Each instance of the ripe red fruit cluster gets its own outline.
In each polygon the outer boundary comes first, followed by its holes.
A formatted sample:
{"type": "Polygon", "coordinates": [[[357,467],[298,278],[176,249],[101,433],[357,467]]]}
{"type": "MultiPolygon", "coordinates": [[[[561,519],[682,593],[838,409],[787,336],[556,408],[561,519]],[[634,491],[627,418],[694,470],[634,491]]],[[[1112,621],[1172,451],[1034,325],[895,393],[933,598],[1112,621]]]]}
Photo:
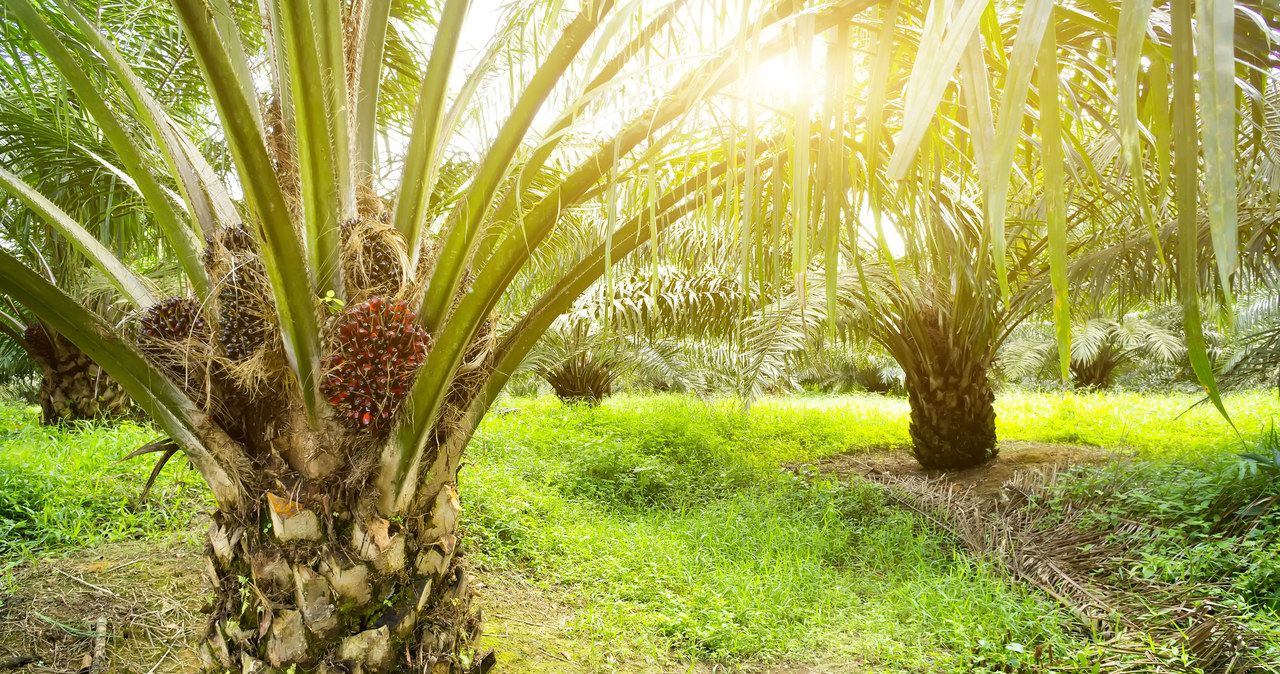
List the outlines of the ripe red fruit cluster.
{"type": "Polygon", "coordinates": [[[386,429],[413,382],[431,346],[430,336],[417,324],[417,316],[402,302],[390,302],[374,296],[369,301],[347,308],[335,328],[337,351],[326,357],[323,392],[345,421],[354,428],[386,429]]]}
{"type": "Polygon", "coordinates": [[[139,322],[138,337],[140,342],[157,340],[174,341],[182,341],[193,335],[206,331],[207,325],[200,313],[199,306],[195,300],[175,297],[163,300],[147,309],[139,322]]]}

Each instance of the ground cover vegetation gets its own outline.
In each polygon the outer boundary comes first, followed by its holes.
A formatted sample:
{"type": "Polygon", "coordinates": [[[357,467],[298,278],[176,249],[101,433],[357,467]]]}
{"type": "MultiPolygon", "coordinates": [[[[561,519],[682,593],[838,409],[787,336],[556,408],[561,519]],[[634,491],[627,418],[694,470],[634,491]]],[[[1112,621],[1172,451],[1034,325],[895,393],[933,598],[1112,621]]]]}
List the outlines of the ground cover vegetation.
{"type": "MultiPolygon", "coordinates": [[[[1098,607],[1060,599],[1022,576],[991,549],[972,548],[927,511],[905,506],[902,488],[859,473],[842,481],[824,471],[824,459],[868,456],[910,443],[908,402],[876,395],[767,397],[744,416],[733,399],[705,400],[683,395],[614,396],[600,406],[564,405],[552,397],[502,400],[502,411],[482,424],[462,477],[464,541],[482,580],[492,586],[526,583],[526,601],[570,606],[553,640],[517,634],[518,644],[496,643],[510,671],[553,671],[566,664],[521,644],[555,652],[566,647],[582,671],[681,671],[698,661],[734,666],[817,667],[817,671],[1093,671],[1130,671],[1182,661],[1189,670],[1232,671],[1196,643],[1181,642],[1166,622],[1186,627],[1185,616],[1168,617],[1155,591],[1179,587],[1174,605],[1205,606],[1224,624],[1231,618],[1250,649],[1236,652],[1237,671],[1280,664],[1280,568],[1274,555],[1280,524],[1275,519],[1275,391],[1228,396],[1228,403],[1252,444],[1242,445],[1213,409],[1189,395],[1086,394],[1068,395],[1009,391],[996,398],[999,433],[1008,441],[1107,447],[1118,459],[1063,471],[1036,502],[1039,554],[1053,560],[1056,527],[1069,518],[1075,535],[1104,532],[1085,547],[1106,551],[1083,577],[1108,606],[1093,624],[1076,615],[1098,607]],[[1137,587],[1149,597],[1143,606],[1119,602],[1120,589],[1137,587]]],[[[49,609],[25,599],[18,578],[39,558],[70,556],[122,539],[154,540],[187,551],[187,575],[198,578],[203,507],[211,506],[190,469],[171,464],[143,505],[135,501],[146,471],[105,464],[156,433],[131,423],[41,429],[31,408],[6,408],[0,521],[6,526],[5,614],[19,624],[24,607],[77,626],[84,617],[43,613],[49,609]]],[[[133,645],[124,639],[111,642],[122,662],[133,645]]],[[[15,650],[33,645],[8,637],[0,646],[15,650]]],[[[182,638],[194,646],[200,617],[182,638]]],[[[186,590],[198,604],[207,598],[199,587],[186,590]]],[[[493,612],[507,616],[513,609],[499,602],[493,612]]]]}

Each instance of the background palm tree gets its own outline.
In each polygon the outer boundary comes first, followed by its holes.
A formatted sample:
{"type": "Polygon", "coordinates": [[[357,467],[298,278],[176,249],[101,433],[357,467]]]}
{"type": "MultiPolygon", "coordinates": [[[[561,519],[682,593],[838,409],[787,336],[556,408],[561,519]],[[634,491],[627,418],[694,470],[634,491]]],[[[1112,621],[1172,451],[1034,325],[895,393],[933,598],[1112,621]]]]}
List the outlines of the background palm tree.
{"type": "Polygon", "coordinates": [[[690,362],[679,340],[671,337],[643,337],[612,331],[607,327],[584,317],[568,314],[556,322],[522,364],[521,369],[535,373],[549,384],[556,396],[566,403],[582,402],[594,406],[617,391],[615,387],[622,381],[637,382],[649,389],[690,392],[699,392],[706,388],[701,373],[690,362]]]}
{"type": "MultiPolygon", "coordinates": [[[[642,259],[632,259],[614,268],[614,277],[595,286],[576,301],[571,309],[559,318],[520,365],[545,379],[560,399],[596,404],[613,393],[615,384],[625,380],[664,390],[703,392],[715,387],[717,364],[699,356],[700,349],[732,349],[732,329],[750,299],[733,277],[718,273],[689,273],[667,263],[655,269],[642,259]]],[[[680,223],[668,231],[666,242],[669,248],[689,234],[690,223],[680,223]]]]}
{"type": "Polygon", "coordinates": [[[1268,385],[1280,386],[1280,298],[1280,290],[1275,283],[1261,285],[1262,293],[1252,299],[1238,311],[1236,319],[1236,340],[1234,345],[1220,361],[1224,380],[1231,385],[1254,385],[1261,383],[1268,385]]]}
{"type": "MultiPolygon", "coordinates": [[[[1096,317],[1077,322],[1072,326],[1070,364],[1071,382],[1077,389],[1110,389],[1117,369],[1142,358],[1166,366],[1178,364],[1185,358],[1185,347],[1180,336],[1173,330],[1146,316],[1132,311],[1118,319],[1096,317]]],[[[1001,367],[1008,376],[1016,378],[1048,369],[1056,370],[1058,355],[1056,340],[1038,336],[1011,341],[1000,355],[1001,367]]]]}
{"type": "MultiPolygon", "coordinates": [[[[17,305],[9,304],[10,311],[0,311],[0,330],[7,338],[11,346],[9,367],[14,378],[29,373],[39,378],[33,401],[41,407],[41,423],[48,425],[87,420],[117,418],[132,415],[136,412],[126,391],[103,369],[73,343],[38,320],[27,318],[17,305]]],[[[99,280],[89,275],[70,282],[62,281],[78,302],[106,318],[122,319],[121,313],[94,283],[99,280]]]]}
{"type": "MultiPolygon", "coordinates": [[[[6,60],[0,63],[0,164],[76,220],[104,246],[146,273],[148,284],[161,283],[172,293],[182,286],[163,238],[155,230],[146,206],[112,146],[56,70],[38,59],[25,62],[6,60]]],[[[40,380],[36,397],[46,424],[124,414],[130,411],[128,395],[86,355],[53,328],[7,301],[1,328],[11,344],[11,363],[16,372],[33,372],[40,380]]],[[[99,3],[93,7],[96,20],[105,32],[132,36],[118,42],[135,69],[175,117],[193,121],[209,101],[196,63],[177,41],[181,31],[172,10],[151,0],[132,0],[120,3],[99,3]]],[[[70,242],[18,197],[6,192],[0,194],[0,235],[13,251],[78,298],[82,304],[110,322],[119,322],[134,308],[120,302],[111,285],[70,242]]],[[[33,38],[8,21],[0,29],[0,39],[20,54],[36,49],[33,38]]],[[[78,51],[90,76],[99,80],[111,77],[109,70],[84,51],[78,51]]],[[[118,112],[126,112],[121,100],[106,101],[118,112]]],[[[215,144],[203,137],[199,142],[208,149],[215,144]]]]}
{"type": "MultiPolygon", "coordinates": [[[[965,467],[995,456],[996,438],[988,372],[998,349],[1022,320],[1052,306],[1061,376],[1067,381],[1072,347],[1069,288],[1114,302],[1158,287],[1175,289],[1185,311],[1189,354],[1195,373],[1223,414],[1201,328],[1199,301],[1208,288],[1226,297],[1252,281],[1247,269],[1264,259],[1270,228],[1238,222],[1238,205],[1255,203],[1271,184],[1240,194],[1236,187],[1235,138],[1249,133],[1256,148],[1266,144],[1265,134],[1254,133],[1267,118],[1265,102],[1276,85],[1265,74],[1276,65],[1270,45],[1278,34],[1274,17],[1250,5],[1200,4],[1199,31],[1192,30],[1189,2],[1174,0],[1169,8],[1142,3],[1027,2],[1019,8],[939,3],[887,9],[878,33],[868,34],[863,138],[844,135],[838,106],[828,106],[816,122],[796,114],[797,127],[823,129],[812,149],[820,157],[813,181],[806,165],[792,166],[791,212],[798,225],[791,239],[795,294],[777,307],[822,331],[837,332],[842,326],[879,342],[902,366],[911,403],[914,454],[927,467],[965,467]],[[1234,75],[1243,77],[1254,102],[1235,112],[1234,75]],[[910,59],[926,41],[946,59],[910,59]],[[1242,251],[1231,242],[1243,231],[1259,232],[1242,251]],[[1166,252],[1176,252],[1181,278],[1174,278],[1166,252]],[[993,71],[1005,74],[996,107],[993,71]],[[822,242],[820,255],[808,256],[805,240],[822,242]],[[1141,57],[1151,49],[1162,59],[1147,67],[1141,57]],[[1234,44],[1236,60],[1219,57],[1228,42],[1234,44]],[[1204,177],[1207,204],[1198,206],[1204,177]],[[1123,257],[1129,265],[1103,266],[1123,257]],[[830,197],[852,193],[850,202],[830,197]]],[[[1261,174],[1271,175],[1255,151],[1245,161],[1261,174]]]]}

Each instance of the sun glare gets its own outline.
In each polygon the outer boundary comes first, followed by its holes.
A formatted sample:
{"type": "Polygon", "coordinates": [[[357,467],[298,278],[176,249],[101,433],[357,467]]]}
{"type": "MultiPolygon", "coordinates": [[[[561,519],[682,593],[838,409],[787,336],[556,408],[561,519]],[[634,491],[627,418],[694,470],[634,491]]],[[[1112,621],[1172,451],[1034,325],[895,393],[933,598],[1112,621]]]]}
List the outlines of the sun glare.
{"type": "Polygon", "coordinates": [[[777,57],[761,64],[753,75],[749,75],[745,84],[748,95],[765,104],[779,107],[790,106],[803,95],[807,93],[812,100],[817,93],[812,69],[801,68],[798,63],[791,59],[777,57]]]}
{"type": "MultiPolygon", "coordinates": [[[[893,218],[888,213],[882,213],[880,222],[886,245],[891,255],[896,258],[902,256],[905,252],[905,243],[893,218]]],[[[878,246],[874,211],[864,203],[858,217],[860,228],[860,236],[861,244],[871,246],[878,246]]]]}

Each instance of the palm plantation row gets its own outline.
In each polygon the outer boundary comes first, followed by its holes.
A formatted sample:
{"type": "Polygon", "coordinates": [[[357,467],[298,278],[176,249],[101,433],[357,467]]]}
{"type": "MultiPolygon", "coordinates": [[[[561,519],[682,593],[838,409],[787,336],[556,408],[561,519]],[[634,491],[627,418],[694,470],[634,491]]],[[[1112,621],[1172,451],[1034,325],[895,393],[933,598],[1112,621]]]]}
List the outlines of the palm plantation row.
{"type": "Polygon", "coordinates": [[[1276,13],[1264,4],[1029,1],[1015,8],[978,0],[924,3],[853,0],[646,7],[596,0],[578,8],[522,3],[505,11],[487,48],[474,55],[460,43],[470,3],[174,1],[172,6],[94,11],[71,0],[5,0],[4,123],[21,140],[0,148],[6,250],[0,253],[6,334],[28,345],[65,342],[106,373],[169,438],[148,451],[185,454],[217,499],[205,570],[218,598],[201,650],[209,668],[386,671],[486,671],[492,660],[474,651],[481,627],[459,545],[457,472],[476,426],[544,334],[572,309],[601,315],[609,332],[625,320],[756,344],[735,358],[742,379],[813,337],[875,341],[904,371],[914,455],[926,467],[973,466],[997,452],[989,372],[998,349],[1027,318],[1053,316],[1062,378],[1069,376],[1072,302],[1104,308],[1178,298],[1190,364],[1213,401],[1219,399],[1203,336],[1202,300],[1226,309],[1275,279],[1277,150],[1276,13]],[[783,93],[763,91],[762,67],[773,60],[822,77],[783,93]],[[723,279],[681,294],[668,270],[710,270],[723,279]],[[652,301],[627,311],[592,311],[583,294],[624,305],[628,288],[652,301]]]}

